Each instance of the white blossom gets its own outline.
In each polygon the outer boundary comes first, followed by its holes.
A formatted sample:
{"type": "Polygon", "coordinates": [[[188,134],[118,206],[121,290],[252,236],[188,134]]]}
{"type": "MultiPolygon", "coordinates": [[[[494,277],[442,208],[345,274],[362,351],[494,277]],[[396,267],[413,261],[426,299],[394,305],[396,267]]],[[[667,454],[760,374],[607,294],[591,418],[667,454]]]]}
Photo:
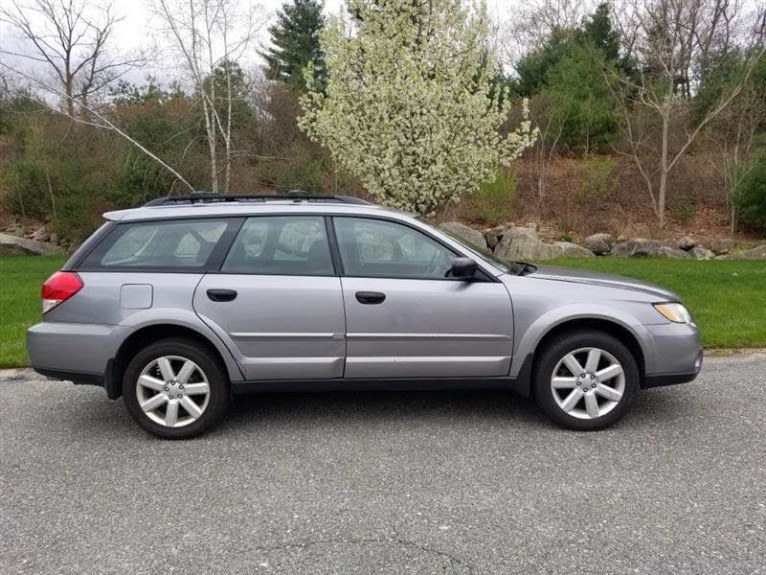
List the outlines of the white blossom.
{"type": "Polygon", "coordinates": [[[302,99],[304,114],[299,120],[300,127],[313,139],[328,147],[338,166],[357,176],[378,201],[389,206],[426,215],[450,201],[458,201],[461,194],[475,191],[482,183],[493,179],[498,165],[508,165],[533,143],[538,133],[531,128],[525,101],[524,118],[517,129],[504,137],[499,130],[510,114],[510,102],[505,86],[495,81],[500,72],[489,48],[488,19],[484,3],[469,6],[461,0],[347,0],[351,21],[338,18],[330,21],[320,41],[326,54],[327,82],[325,94],[316,89],[310,67],[307,71],[309,91],[302,99]]]}

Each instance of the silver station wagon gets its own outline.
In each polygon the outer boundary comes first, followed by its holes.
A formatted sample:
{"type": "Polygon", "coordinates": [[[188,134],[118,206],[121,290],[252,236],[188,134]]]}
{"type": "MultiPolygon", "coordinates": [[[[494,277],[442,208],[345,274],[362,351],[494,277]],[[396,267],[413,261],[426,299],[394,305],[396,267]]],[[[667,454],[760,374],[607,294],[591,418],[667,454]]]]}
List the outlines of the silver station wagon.
{"type": "Polygon", "coordinates": [[[197,194],[157,199],[140,208],[104,214],[107,221],[42,287],[43,321],[28,330],[29,358],[34,369],[45,376],[104,387],[110,399],[122,397],[130,414],[144,430],[166,439],[198,436],[222,418],[233,394],[258,391],[387,388],[500,387],[535,399],[542,411],[559,425],[578,430],[598,430],[622,418],[639,389],[692,381],[701,370],[702,356],[698,328],[678,296],[659,287],[630,279],[579,271],[502,261],[409,215],[343,196],[226,196],[197,194]]]}

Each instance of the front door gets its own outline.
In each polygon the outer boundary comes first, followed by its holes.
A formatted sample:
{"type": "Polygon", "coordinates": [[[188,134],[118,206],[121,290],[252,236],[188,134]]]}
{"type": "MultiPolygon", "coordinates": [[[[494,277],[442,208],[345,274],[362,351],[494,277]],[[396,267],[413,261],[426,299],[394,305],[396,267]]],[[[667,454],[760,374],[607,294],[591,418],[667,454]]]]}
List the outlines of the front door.
{"type": "Polygon", "coordinates": [[[251,380],[342,378],[345,353],[345,331],[341,284],[333,266],[324,218],[317,216],[258,216],[245,221],[224,262],[219,273],[209,273],[202,279],[195,292],[194,307],[199,316],[222,337],[242,366],[246,377],[251,380]]]}
{"type": "Polygon", "coordinates": [[[464,281],[446,277],[456,252],[418,230],[397,222],[374,218],[336,217],[334,223],[343,269],[342,285],[346,319],[347,352],[345,378],[398,378],[431,377],[445,378],[505,376],[509,373],[513,336],[513,320],[510,296],[503,284],[492,281],[464,281]]]}

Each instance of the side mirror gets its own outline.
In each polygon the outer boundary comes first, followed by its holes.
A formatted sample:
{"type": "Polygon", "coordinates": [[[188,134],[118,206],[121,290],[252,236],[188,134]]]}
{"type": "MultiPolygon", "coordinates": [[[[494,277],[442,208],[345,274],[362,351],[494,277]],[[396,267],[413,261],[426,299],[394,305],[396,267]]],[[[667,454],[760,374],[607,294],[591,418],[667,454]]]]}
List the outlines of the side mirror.
{"type": "Polygon", "coordinates": [[[475,260],[467,257],[457,257],[452,260],[451,269],[451,276],[458,279],[471,279],[474,275],[477,269],[477,264],[475,260]]]}

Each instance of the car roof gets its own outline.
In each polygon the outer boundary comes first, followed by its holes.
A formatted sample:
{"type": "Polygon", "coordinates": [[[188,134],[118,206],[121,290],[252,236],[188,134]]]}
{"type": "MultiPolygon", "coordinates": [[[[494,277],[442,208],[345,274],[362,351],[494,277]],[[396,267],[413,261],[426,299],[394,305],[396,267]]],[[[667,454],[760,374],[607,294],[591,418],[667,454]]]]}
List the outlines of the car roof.
{"type": "Polygon", "coordinates": [[[358,198],[347,196],[315,196],[303,193],[298,194],[292,193],[282,196],[193,194],[189,196],[171,196],[150,201],[142,207],[105,213],[104,218],[114,221],[133,221],[157,219],[239,216],[247,216],[261,214],[289,214],[340,215],[352,213],[356,215],[380,215],[384,213],[411,219],[411,214],[375,205],[358,198]]]}

